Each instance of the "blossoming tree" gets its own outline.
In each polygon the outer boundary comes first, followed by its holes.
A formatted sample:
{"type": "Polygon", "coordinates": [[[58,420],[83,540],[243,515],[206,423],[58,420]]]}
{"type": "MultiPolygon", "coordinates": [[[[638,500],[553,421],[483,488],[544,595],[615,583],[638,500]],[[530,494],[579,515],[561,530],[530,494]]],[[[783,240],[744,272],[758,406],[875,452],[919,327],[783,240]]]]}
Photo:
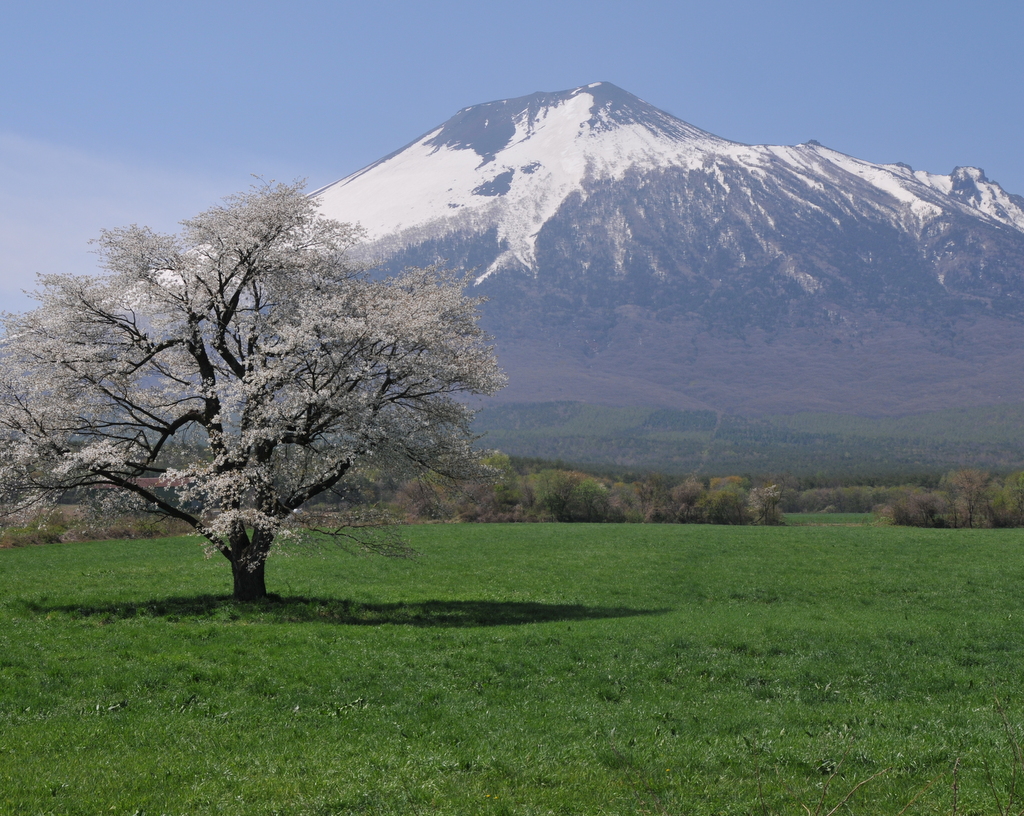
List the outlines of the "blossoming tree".
{"type": "MultiPolygon", "coordinates": [[[[152,510],[186,522],[232,565],[235,599],[250,600],[266,596],[265,561],[274,544],[293,533],[297,518],[326,517],[296,512],[369,467],[378,473],[407,469],[460,478],[480,469],[468,425],[473,413],[454,398],[460,394],[492,394],[504,381],[477,321],[477,301],[464,295],[461,281],[444,269],[416,269],[379,281],[345,258],[359,238],[359,229],[324,218],[297,185],[267,185],[239,194],[185,222],[179,236],[163,235],[135,226],[103,233],[98,243],[107,274],[93,277],[54,275],[41,277],[35,311],[5,316],[0,365],[0,426],[8,437],[0,452],[0,490],[22,506],[54,499],[74,488],[103,487],[129,493],[152,510]]],[[[360,522],[333,514],[317,528],[342,540],[393,554],[404,550],[391,539],[355,534],[360,522]]]]}

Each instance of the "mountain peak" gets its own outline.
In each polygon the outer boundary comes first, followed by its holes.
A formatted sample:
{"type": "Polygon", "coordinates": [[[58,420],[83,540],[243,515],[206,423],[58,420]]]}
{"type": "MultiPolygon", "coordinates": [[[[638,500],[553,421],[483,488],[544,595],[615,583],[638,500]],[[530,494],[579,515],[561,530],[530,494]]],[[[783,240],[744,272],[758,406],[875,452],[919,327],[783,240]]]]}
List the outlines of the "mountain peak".
{"type": "Polygon", "coordinates": [[[740,147],[687,124],[609,82],[598,82],[561,92],[546,92],[469,106],[402,149],[341,180],[312,193],[325,213],[338,220],[362,223],[372,241],[407,242],[428,231],[461,232],[469,222],[484,217],[497,223],[497,238],[507,249],[486,268],[485,275],[509,264],[532,269],[537,232],[572,194],[587,195],[588,185],[636,170],[703,165],[708,154],[740,147]]]}
{"type": "Polygon", "coordinates": [[[596,132],[626,125],[637,125],[671,139],[684,139],[709,135],[663,112],[610,82],[595,82],[578,88],[559,92],[537,92],[526,96],[484,103],[464,108],[428,136],[425,143],[435,148],[471,149],[487,163],[494,160],[497,154],[511,145],[516,138],[528,138],[553,111],[571,106],[577,120],[565,123],[575,128],[572,135],[579,135],[580,130],[596,132]]]}
{"type": "Polygon", "coordinates": [[[1007,194],[978,168],[960,167],[948,175],[862,160],[811,141],[795,146],[747,145],[712,136],[605,81],[555,93],[544,92],[467,107],[399,151],[313,194],[325,215],[365,226],[369,240],[360,251],[392,270],[441,262],[473,271],[487,303],[484,324],[494,335],[512,384],[504,399],[583,399],[612,404],[656,397],[663,405],[749,411],[864,408],[904,413],[974,399],[1020,399],[1024,391],[1024,347],[1006,339],[1024,336],[1024,198],[1007,194]]]}
{"type": "MultiPolygon", "coordinates": [[[[469,264],[482,269],[478,281],[502,269],[538,270],[538,245],[556,215],[607,199],[611,188],[627,180],[631,205],[614,204],[616,224],[647,210],[641,200],[661,190],[665,223],[697,217],[710,224],[735,220],[735,226],[722,231],[703,251],[719,241],[733,241],[734,230],[750,231],[751,248],[778,255],[785,240],[778,225],[792,212],[838,224],[863,217],[918,237],[928,224],[946,224],[954,216],[982,217],[1024,232],[1024,199],[1008,195],[977,168],[957,168],[949,177],[915,170],[902,163],[882,165],[860,160],[811,141],[799,146],[744,145],[715,136],[659,109],[610,82],[598,82],[559,92],[545,92],[469,106],[410,144],[362,170],[313,193],[324,213],[338,220],[362,223],[372,243],[367,251],[383,259],[431,241],[446,258],[454,255],[437,244],[487,233],[491,247],[469,264]]],[[[634,235],[649,233],[652,222],[642,220],[622,234],[609,235],[617,269],[635,253],[634,235]]],[[[807,291],[817,291],[820,283],[817,269],[790,275],[807,291]]]]}

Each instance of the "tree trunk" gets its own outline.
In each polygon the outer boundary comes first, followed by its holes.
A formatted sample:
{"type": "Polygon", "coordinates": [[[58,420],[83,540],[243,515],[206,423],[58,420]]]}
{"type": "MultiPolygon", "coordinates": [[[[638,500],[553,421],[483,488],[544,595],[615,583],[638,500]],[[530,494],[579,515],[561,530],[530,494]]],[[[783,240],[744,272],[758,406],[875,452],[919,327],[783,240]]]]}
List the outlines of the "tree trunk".
{"type": "Polygon", "coordinates": [[[236,561],[232,562],[234,585],[233,599],[237,601],[254,601],[264,599],[267,594],[265,582],[265,561],[260,559],[254,569],[250,569],[248,564],[236,561]]]}
{"type": "Polygon", "coordinates": [[[255,601],[264,599],[267,595],[265,580],[265,561],[274,537],[257,529],[253,531],[251,540],[243,525],[239,524],[230,534],[229,538],[234,587],[233,598],[237,601],[255,601]]]}

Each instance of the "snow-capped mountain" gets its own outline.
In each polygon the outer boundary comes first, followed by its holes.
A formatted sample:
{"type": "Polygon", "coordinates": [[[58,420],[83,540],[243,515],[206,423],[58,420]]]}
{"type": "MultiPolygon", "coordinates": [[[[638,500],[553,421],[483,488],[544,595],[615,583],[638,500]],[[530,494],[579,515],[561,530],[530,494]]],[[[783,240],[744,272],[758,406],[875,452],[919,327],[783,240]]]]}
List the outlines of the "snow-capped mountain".
{"type": "MultiPolygon", "coordinates": [[[[397,152],[313,194],[329,217],[362,224],[368,235],[366,254],[391,266],[445,261],[472,269],[480,291],[491,296],[487,320],[514,380],[509,399],[574,397],[628,402],[630,389],[665,404],[683,403],[750,411],[807,407],[807,388],[754,391],[730,384],[744,366],[762,370],[763,346],[824,350],[849,371],[872,363],[856,351],[910,332],[922,342],[891,339],[900,370],[910,347],[928,358],[937,375],[913,390],[903,378],[881,402],[857,384],[867,403],[887,412],[972,400],[997,401],[1024,394],[1024,386],[976,385],[958,399],[942,383],[950,360],[991,361],[999,341],[980,348],[969,334],[998,318],[1012,335],[1024,314],[1024,198],[1006,192],[977,168],[959,166],[949,176],[853,158],[813,142],[792,146],[744,145],[704,132],[603,81],[575,89],[471,106],[397,152]],[[558,370],[550,386],[515,386],[519,369],[532,371],[533,383],[558,370]],[[613,367],[639,380],[627,389],[593,384],[617,379],[613,367]],[[741,349],[726,360],[711,352],[738,340],[741,349]]],[[[818,408],[849,408],[851,386],[813,382],[818,408]]],[[[811,369],[797,365],[791,376],[806,380],[811,369]]]]}
{"type": "Polygon", "coordinates": [[[534,269],[537,234],[573,193],[585,197],[591,182],[619,180],[629,171],[699,164],[703,157],[735,146],[670,116],[608,83],[596,83],[570,92],[532,96],[469,107],[407,147],[346,178],[315,192],[326,214],[344,221],[360,221],[372,240],[383,240],[385,246],[408,245],[429,237],[497,228],[496,239],[508,247],[483,275],[507,263],[534,269]]]}
{"type": "Polygon", "coordinates": [[[859,160],[812,142],[794,146],[752,146],[731,142],[698,129],[659,110],[605,81],[561,93],[535,95],[465,108],[448,121],[407,146],[359,172],[314,192],[326,214],[343,221],[359,221],[383,252],[447,236],[495,231],[495,243],[504,247],[480,277],[504,267],[538,268],[537,241],[540,231],[572,197],[583,202],[597,186],[624,181],[628,175],[653,176],[667,172],[693,174],[723,197],[745,196],[771,227],[773,218],[758,200],[774,187],[798,209],[816,206],[812,199],[826,191],[841,198],[840,207],[849,216],[862,211],[919,234],[927,224],[956,212],[981,217],[1024,231],[1024,199],[1009,195],[976,168],[957,168],[949,176],[917,171],[903,164],[881,165],[859,160]]]}

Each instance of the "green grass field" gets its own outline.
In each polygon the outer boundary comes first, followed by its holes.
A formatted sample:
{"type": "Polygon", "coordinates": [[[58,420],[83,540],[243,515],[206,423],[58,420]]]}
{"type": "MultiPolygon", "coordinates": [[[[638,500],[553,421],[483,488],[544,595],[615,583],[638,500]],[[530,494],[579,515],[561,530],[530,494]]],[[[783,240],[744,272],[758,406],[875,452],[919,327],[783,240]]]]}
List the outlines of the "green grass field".
{"type": "Polygon", "coordinates": [[[230,603],[227,563],[205,559],[191,539],[55,545],[0,551],[0,814],[61,814],[756,814],[827,813],[866,778],[838,813],[992,814],[1007,806],[1014,777],[1014,742],[1024,720],[1024,609],[1024,530],[956,531],[844,526],[772,527],[581,525],[440,525],[409,528],[418,561],[355,558],[332,550],[272,559],[267,581],[281,601],[247,606],[230,603]]]}
{"type": "Polygon", "coordinates": [[[876,517],[871,513],[785,513],[783,522],[788,526],[861,526],[873,524],[876,517]]]}

